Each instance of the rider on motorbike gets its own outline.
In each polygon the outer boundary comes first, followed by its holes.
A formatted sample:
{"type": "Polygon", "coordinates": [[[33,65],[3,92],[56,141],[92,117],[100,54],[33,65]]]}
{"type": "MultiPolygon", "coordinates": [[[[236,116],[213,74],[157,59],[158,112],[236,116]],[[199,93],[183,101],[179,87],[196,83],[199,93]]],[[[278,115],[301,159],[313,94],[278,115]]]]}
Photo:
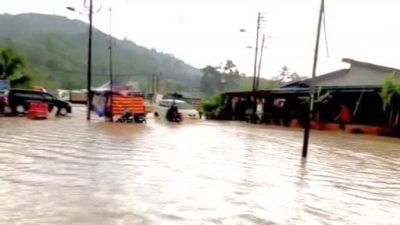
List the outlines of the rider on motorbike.
{"type": "Polygon", "coordinates": [[[179,116],[177,105],[176,107],[175,102],[173,102],[168,110],[166,115],[166,119],[169,121],[179,122],[180,120],[180,114],[179,116]]]}

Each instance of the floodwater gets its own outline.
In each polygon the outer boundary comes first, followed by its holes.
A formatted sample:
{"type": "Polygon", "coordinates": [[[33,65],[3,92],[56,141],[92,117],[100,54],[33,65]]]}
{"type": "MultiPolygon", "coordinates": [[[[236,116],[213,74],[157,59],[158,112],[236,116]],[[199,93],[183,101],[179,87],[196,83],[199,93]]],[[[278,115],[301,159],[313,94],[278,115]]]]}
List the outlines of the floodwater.
{"type": "Polygon", "coordinates": [[[0,118],[0,225],[49,225],[61,224],[70,225],[183,224],[228,224],[375,224],[400,225],[400,139],[329,132],[311,132],[310,154],[305,164],[301,160],[302,131],[234,122],[201,121],[172,124],[151,119],[145,124],[110,124],[97,119],[89,123],[85,121],[84,108],[74,108],[74,114],[66,118],[52,118],[42,121],[33,121],[23,118],[0,118]]]}

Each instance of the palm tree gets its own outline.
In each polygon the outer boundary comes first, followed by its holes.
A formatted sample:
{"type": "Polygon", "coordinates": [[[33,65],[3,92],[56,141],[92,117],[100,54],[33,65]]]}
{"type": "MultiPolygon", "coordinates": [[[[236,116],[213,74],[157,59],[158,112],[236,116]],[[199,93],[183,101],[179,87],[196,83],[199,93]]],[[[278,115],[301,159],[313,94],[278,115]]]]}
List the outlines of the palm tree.
{"type": "Polygon", "coordinates": [[[25,62],[23,58],[15,53],[11,48],[7,48],[3,49],[0,49],[0,79],[3,80],[9,80],[12,87],[17,86],[24,86],[29,85],[30,81],[31,81],[30,77],[24,74],[23,73],[23,72],[25,68],[25,62]]]}

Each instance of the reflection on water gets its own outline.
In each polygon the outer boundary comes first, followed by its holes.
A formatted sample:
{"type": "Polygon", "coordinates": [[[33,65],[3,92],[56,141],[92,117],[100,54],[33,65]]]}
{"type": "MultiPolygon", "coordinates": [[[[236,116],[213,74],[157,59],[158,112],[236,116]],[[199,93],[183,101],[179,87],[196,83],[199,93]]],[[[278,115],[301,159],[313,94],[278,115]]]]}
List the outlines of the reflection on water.
{"type": "Polygon", "coordinates": [[[400,140],[363,135],[359,136],[341,133],[313,132],[307,164],[300,161],[302,134],[301,130],[291,130],[230,122],[203,121],[174,124],[151,120],[146,124],[109,124],[99,120],[88,123],[84,120],[84,112],[79,112],[68,118],[52,118],[46,121],[32,121],[22,118],[0,118],[0,224],[61,224],[76,225],[101,224],[310,224],[399,224],[400,216],[400,140]]]}

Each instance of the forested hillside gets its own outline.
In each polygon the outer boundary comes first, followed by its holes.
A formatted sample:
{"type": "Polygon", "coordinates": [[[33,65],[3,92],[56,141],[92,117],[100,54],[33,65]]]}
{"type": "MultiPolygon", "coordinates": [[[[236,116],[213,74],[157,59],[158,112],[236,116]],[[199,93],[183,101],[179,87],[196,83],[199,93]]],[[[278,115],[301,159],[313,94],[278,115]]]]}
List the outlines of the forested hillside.
{"type": "MultiPolygon", "coordinates": [[[[27,70],[32,79],[34,84],[40,84],[50,88],[84,88],[86,84],[86,73],[88,28],[87,24],[77,20],[71,20],[60,16],[36,14],[30,14],[10,15],[0,15],[0,46],[13,48],[19,55],[25,58],[27,70]]],[[[152,74],[161,74],[161,86],[164,91],[175,91],[198,90],[202,73],[197,69],[191,66],[169,54],[161,53],[153,49],[148,49],[128,40],[113,39],[113,69],[117,79],[125,81],[137,81],[142,89],[149,90],[152,74]]],[[[109,39],[108,35],[94,28],[93,33],[93,85],[99,85],[107,80],[109,68],[108,53],[109,39]]]]}

